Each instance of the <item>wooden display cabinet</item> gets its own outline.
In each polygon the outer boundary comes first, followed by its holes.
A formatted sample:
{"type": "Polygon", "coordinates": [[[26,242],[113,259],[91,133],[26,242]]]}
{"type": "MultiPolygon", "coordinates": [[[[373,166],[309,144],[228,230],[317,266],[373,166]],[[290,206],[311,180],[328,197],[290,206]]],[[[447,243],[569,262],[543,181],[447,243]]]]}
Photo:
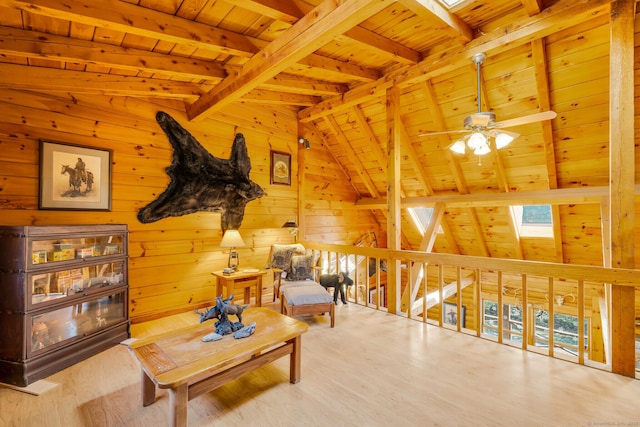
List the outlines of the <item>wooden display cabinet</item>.
{"type": "Polygon", "coordinates": [[[26,386],[119,343],[130,337],[128,311],[128,231],[126,225],[85,225],[81,226],[0,226],[0,331],[0,382],[21,386],[26,386]]]}

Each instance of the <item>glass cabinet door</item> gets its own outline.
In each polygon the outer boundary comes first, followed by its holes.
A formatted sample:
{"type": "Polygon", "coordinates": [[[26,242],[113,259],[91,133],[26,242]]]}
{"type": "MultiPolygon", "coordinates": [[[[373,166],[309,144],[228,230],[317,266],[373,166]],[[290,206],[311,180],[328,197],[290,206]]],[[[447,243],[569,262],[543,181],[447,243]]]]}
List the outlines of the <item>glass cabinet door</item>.
{"type": "Polygon", "coordinates": [[[106,235],[60,238],[40,240],[32,239],[31,246],[31,265],[34,265],[78,259],[122,254],[124,250],[124,234],[116,234],[114,235],[106,235]]]}
{"type": "Polygon", "coordinates": [[[31,316],[29,325],[30,329],[30,338],[27,342],[27,354],[31,356],[57,344],[78,337],[82,337],[109,327],[125,320],[125,291],[100,297],[36,315],[31,316]]]}
{"type": "Polygon", "coordinates": [[[31,297],[31,304],[38,304],[62,298],[85,294],[101,289],[107,286],[125,285],[125,276],[126,260],[122,259],[111,262],[93,264],[86,266],[75,264],[68,269],[57,271],[51,271],[40,273],[30,273],[29,278],[31,297]]]}

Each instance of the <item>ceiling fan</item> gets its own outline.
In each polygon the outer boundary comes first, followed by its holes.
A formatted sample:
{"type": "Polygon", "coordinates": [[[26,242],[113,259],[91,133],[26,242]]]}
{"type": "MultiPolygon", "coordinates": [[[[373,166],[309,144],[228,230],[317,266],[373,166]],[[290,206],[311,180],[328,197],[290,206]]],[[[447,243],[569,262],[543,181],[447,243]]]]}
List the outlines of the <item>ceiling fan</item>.
{"type": "Polygon", "coordinates": [[[476,64],[477,74],[477,98],[478,112],[468,115],[464,121],[464,129],[457,130],[423,133],[418,136],[458,133],[467,133],[465,135],[450,145],[449,149],[458,154],[464,154],[467,148],[476,155],[481,156],[491,151],[490,145],[493,140],[496,149],[502,148],[518,137],[518,133],[502,130],[506,128],[553,119],[557,114],[550,110],[499,122],[497,122],[494,112],[481,112],[481,66],[486,58],[485,53],[476,53],[471,60],[476,64]]]}

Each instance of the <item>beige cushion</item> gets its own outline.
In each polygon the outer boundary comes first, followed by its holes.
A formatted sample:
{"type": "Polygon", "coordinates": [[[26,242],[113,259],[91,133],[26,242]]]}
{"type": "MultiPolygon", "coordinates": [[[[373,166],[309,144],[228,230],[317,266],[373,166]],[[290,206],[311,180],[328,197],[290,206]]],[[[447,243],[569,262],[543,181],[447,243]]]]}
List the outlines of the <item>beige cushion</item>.
{"type": "Polygon", "coordinates": [[[292,287],[282,290],[283,295],[286,297],[286,301],[292,306],[320,304],[327,303],[331,303],[333,300],[330,294],[321,286],[315,282],[310,282],[315,284],[315,286],[298,286],[292,287]]]}

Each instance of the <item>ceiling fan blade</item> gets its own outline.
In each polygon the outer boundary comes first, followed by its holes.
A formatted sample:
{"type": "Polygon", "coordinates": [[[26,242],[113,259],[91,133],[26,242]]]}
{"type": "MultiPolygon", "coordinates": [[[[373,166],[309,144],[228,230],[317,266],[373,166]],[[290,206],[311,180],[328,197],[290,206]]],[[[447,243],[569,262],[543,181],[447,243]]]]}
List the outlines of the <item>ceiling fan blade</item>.
{"type": "Polygon", "coordinates": [[[434,132],[430,132],[419,134],[417,135],[420,137],[424,136],[439,135],[446,134],[459,133],[470,132],[469,130],[465,129],[461,130],[442,131],[434,132]]]}
{"type": "Polygon", "coordinates": [[[546,111],[525,116],[517,118],[505,120],[500,122],[496,122],[494,126],[496,128],[501,128],[510,127],[532,123],[548,120],[554,119],[557,115],[554,111],[548,110],[550,111],[546,111]]]}

